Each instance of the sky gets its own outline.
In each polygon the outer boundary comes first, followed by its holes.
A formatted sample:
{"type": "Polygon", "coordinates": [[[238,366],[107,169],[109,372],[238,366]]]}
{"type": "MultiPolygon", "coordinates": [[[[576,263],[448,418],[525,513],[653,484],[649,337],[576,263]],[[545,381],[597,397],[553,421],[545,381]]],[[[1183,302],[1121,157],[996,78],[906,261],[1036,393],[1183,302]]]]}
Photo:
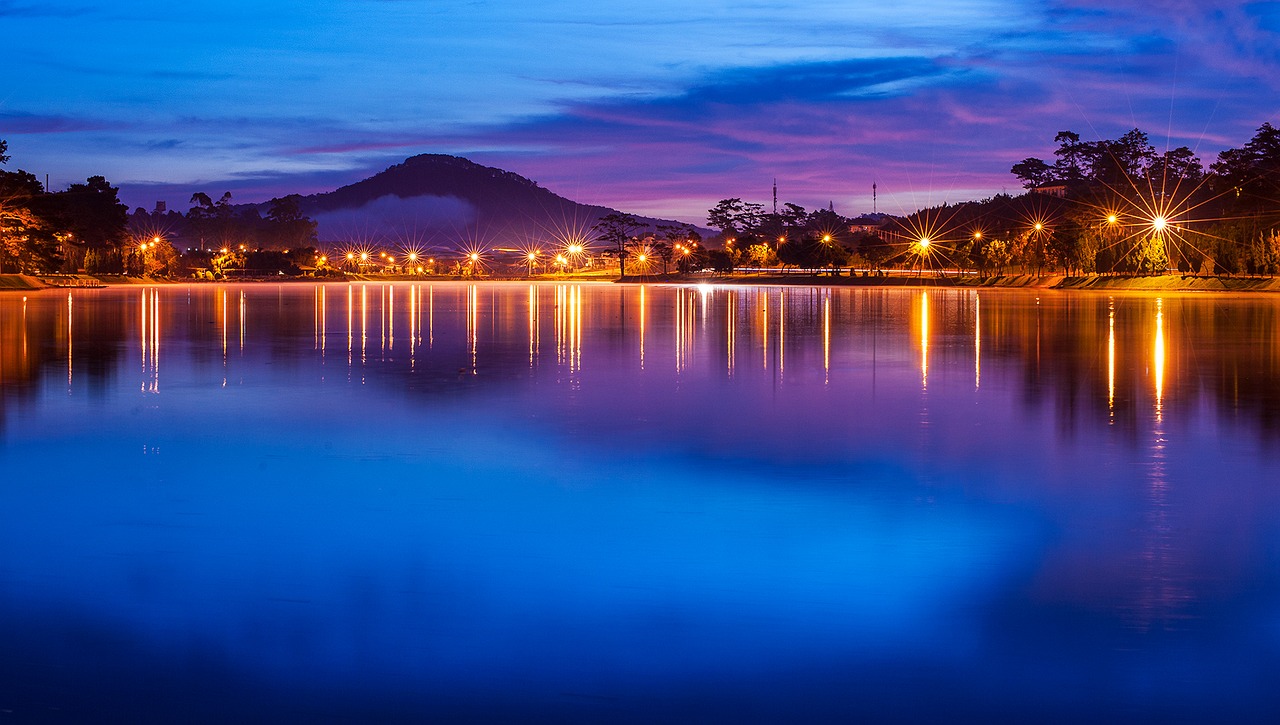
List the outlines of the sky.
{"type": "Polygon", "coordinates": [[[1135,126],[1148,132],[1156,148],[1191,146],[1207,164],[1223,149],[1244,144],[1264,121],[1280,122],[1280,2],[1243,3],[1214,0],[906,0],[728,1],[336,0],[178,4],[149,0],[96,3],[55,0],[0,0],[0,139],[7,139],[13,168],[48,177],[52,190],[97,174],[120,186],[126,204],[151,208],[158,199],[183,212],[194,190],[249,203],[288,193],[322,192],[359,180],[418,153],[450,153],[519,173],[572,200],[701,224],[717,199],[739,197],[769,205],[775,177],[781,200],[853,215],[873,210],[896,213],[1021,189],[1008,167],[1027,156],[1051,158],[1057,131],[1074,129],[1085,139],[1112,138],[1135,126]]]}

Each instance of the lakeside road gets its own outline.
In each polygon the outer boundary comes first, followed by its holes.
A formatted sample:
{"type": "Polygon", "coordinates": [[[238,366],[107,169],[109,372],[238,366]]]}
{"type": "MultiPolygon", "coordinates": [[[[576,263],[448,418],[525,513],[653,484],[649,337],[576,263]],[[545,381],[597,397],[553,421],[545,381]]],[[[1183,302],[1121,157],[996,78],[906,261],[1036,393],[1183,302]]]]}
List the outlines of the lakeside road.
{"type": "Polygon", "coordinates": [[[252,278],[212,281],[163,279],[159,278],[79,275],[42,275],[0,274],[0,292],[27,292],[51,289],[180,284],[205,285],[228,284],[316,284],[350,282],[460,282],[505,283],[554,282],[582,284],[627,283],[740,285],[757,286],[843,286],[896,288],[905,287],[985,289],[1040,289],[1064,291],[1203,292],[1254,293],[1280,292],[1280,277],[1228,277],[1191,275],[1125,276],[1003,275],[986,277],[926,274],[922,275],[846,276],[821,273],[790,273],[778,274],[765,272],[708,275],[635,276],[620,280],[593,275],[588,277],[562,276],[465,278],[445,276],[349,276],[345,279],[284,277],[252,278]]]}

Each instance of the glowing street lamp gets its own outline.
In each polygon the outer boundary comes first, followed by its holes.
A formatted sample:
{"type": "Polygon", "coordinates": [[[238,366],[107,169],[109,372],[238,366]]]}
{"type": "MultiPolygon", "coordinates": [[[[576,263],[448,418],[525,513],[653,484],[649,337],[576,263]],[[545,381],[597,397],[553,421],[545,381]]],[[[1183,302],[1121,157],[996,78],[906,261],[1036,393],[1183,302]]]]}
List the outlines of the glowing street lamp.
{"type": "Polygon", "coordinates": [[[1152,221],[1152,228],[1157,232],[1163,232],[1169,221],[1163,216],[1156,216],[1152,221]]]}

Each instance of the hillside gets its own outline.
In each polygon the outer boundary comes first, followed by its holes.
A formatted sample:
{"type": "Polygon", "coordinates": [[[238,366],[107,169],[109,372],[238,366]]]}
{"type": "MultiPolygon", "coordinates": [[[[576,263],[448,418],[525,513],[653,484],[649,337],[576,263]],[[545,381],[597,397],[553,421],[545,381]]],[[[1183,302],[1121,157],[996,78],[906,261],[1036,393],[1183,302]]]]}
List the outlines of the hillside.
{"type": "MultiPolygon", "coordinates": [[[[519,244],[588,230],[600,217],[616,210],[581,204],[560,196],[515,173],[476,164],[464,158],[437,154],[416,155],[375,175],[333,191],[304,197],[303,210],[318,221],[322,241],[383,236],[418,238],[446,246],[461,246],[475,240],[485,244],[519,244]]],[[[649,226],[678,223],[670,220],[642,218],[649,226]]]]}

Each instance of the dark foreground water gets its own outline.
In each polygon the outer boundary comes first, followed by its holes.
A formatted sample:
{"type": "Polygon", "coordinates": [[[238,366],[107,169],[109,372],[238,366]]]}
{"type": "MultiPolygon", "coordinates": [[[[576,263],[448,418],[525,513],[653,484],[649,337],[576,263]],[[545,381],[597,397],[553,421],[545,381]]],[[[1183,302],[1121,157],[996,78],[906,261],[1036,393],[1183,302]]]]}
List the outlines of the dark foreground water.
{"type": "Polygon", "coordinates": [[[485,284],[174,287],[0,295],[0,722],[439,722],[1276,721],[1280,702],[1280,297],[1136,296],[1008,292],[485,284]]]}

